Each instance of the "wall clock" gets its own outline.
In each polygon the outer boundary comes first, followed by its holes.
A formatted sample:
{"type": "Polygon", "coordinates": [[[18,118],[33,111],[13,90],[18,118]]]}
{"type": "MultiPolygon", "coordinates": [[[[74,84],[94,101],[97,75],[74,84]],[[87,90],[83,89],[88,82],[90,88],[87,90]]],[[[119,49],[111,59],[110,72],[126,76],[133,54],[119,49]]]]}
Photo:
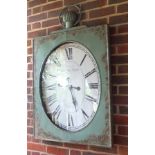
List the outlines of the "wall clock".
{"type": "Polygon", "coordinates": [[[108,43],[108,30],[106,24],[105,26],[89,27],[79,27],[62,30],[53,33],[47,36],[35,38],[34,41],[34,92],[35,114],[35,136],[42,139],[56,141],[80,144],[85,144],[108,147],[112,146],[111,137],[111,127],[110,104],[110,89],[109,66],[108,43]]]}

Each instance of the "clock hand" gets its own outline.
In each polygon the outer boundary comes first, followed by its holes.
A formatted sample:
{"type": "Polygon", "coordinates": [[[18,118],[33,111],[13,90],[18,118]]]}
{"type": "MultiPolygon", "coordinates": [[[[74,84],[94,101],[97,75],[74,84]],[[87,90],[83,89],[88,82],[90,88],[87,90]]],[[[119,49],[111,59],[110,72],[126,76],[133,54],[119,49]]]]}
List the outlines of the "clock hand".
{"type": "Polygon", "coordinates": [[[63,87],[62,86],[59,82],[58,85],[59,87],[63,87]]]}
{"type": "Polygon", "coordinates": [[[72,98],[74,106],[75,106],[75,110],[77,111],[77,107],[78,103],[76,99],[73,94],[72,90],[72,86],[68,87],[71,93],[72,98]]]}
{"type": "Polygon", "coordinates": [[[71,85],[70,87],[73,89],[73,88],[79,91],[80,89],[80,87],[75,87],[71,85]]]}
{"type": "Polygon", "coordinates": [[[70,82],[70,78],[68,76],[67,80],[68,82],[68,86],[72,88],[71,89],[73,88],[79,91],[80,89],[80,87],[75,87],[69,84],[70,82]]]}

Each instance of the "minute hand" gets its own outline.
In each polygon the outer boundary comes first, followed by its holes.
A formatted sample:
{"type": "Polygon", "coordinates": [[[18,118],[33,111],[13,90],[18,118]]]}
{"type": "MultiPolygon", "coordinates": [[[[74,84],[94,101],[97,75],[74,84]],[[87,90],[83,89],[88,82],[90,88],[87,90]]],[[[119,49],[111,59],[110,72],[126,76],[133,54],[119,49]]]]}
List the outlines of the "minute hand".
{"type": "Polygon", "coordinates": [[[69,88],[69,89],[71,93],[72,98],[74,106],[75,106],[75,110],[77,111],[77,101],[73,94],[72,89],[73,89],[72,84],[69,88]]]}

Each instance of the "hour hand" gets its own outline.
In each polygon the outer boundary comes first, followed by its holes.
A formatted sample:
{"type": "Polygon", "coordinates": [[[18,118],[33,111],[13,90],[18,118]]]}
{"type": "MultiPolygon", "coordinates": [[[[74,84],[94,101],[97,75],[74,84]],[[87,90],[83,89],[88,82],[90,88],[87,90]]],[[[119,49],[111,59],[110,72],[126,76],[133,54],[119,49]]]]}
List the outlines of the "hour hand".
{"type": "Polygon", "coordinates": [[[80,87],[75,87],[71,85],[71,87],[70,85],[71,89],[75,89],[79,91],[80,89],[80,87]]]}

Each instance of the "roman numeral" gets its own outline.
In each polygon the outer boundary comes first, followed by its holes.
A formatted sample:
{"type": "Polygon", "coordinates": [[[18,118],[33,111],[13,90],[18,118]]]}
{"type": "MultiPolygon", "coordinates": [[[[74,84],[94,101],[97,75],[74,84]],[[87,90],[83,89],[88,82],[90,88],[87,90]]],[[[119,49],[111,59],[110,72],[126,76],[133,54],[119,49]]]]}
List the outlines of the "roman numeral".
{"type": "Polygon", "coordinates": [[[56,85],[58,84],[55,83],[46,87],[48,91],[49,90],[55,90],[56,89],[56,85]]]}
{"type": "Polygon", "coordinates": [[[56,56],[54,60],[53,58],[53,62],[58,66],[61,66],[61,64],[56,56]]]}
{"type": "Polygon", "coordinates": [[[59,117],[61,112],[61,108],[60,105],[58,105],[52,114],[55,119],[55,116],[58,120],[59,117]],[[56,116],[57,114],[57,117],[56,116]]]}
{"type": "Polygon", "coordinates": [[[89,117],[83,109],[81,109],[82,112],[85,119],[88,119],[89,117]]]}
{"type": "Polygon", "coordinates": [[[80,64],[80,67],[82,65],[87,55],[85,54],[80,64]]]}
{"type": "Polygon", "coordinates": [[[98,89],[99,84],[97,83],[90,83],[88,84],[90,89],[98,89]]]}
{"type": "Polygon", "coordinates": [[[96,72],[95,68],[93,69],[89,72],[86,74],[85,73],[85,78],[89,77],[89,76],[95,72],[96,72]]]}
{"type": "Polygon", "coordinates": [[[65,48],[67,58],[69,59],[67,60],[71,60],[72,58],[72,48],[65,48]]]}
{"type": "Polygon", "coordinates": [[[86,95],[86,99],[89,101],[93,102],[97,102],[97,100],[92,97],[88,95],[86,95]]]}
{"type": "Polygon", "coordinates": [[[54,94],[48,97],[47,98],[47,102],[49,105],[50,107],[53,103],[57,102],[56,101],[56,94],[54,94]],[[49,104],[49,103],[50,103],[51,104],[49,104]]]}
{"type": "Polygon", "coordinates": [[[68,114],[68,126],[74,126],[73,118],[72,115],[68,114]]]}

